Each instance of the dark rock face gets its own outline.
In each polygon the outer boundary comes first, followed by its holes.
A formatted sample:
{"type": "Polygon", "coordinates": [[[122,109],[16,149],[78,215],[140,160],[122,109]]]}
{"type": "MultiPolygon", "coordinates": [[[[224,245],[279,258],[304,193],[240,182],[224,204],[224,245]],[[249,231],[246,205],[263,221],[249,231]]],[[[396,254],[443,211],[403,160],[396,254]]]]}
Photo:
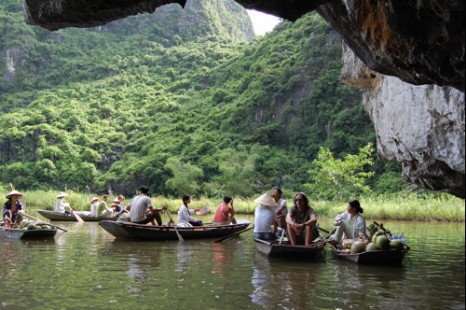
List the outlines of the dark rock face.
{"type": "Polygon", "coordinates": [[[465,2],[461,0],[441,1],[436,0],[418,1],[354,0],[337,0],[320,6],[317,10],[343,37],[345,41],[361,60],[370,68],[382,74],[396,76],[406,82],[417,85],[426,84],[433,84],[454,87],[464,92],[465,88],[464,76],[465,66],[464,60],[465,46],[465,2]]]}
{"type": "Polygon", "coordinates": [[[184,7],[187,0],[117,0],[113,1],[99,0],[23,0],[23,3],[26,15],[26,21],[30,24],[39,26],[49,30],[56,30],[68,27],[81,27],[85,28],[90,27],[100,26],[112,21],[140,13],[153,13],[157,7],[167,4],[177,3],[184,7]]]}

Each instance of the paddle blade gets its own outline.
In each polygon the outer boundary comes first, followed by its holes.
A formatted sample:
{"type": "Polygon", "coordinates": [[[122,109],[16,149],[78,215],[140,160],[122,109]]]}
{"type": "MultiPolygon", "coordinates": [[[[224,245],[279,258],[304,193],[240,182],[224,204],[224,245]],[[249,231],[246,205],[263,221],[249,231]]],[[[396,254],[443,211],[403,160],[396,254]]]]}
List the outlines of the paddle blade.
{"type": "Polygon", "coordinates": [[[77,213],[73,211],[73,214],[76,219],[78,222],[79,223],[84,223],[84,221],[77,213]]]}

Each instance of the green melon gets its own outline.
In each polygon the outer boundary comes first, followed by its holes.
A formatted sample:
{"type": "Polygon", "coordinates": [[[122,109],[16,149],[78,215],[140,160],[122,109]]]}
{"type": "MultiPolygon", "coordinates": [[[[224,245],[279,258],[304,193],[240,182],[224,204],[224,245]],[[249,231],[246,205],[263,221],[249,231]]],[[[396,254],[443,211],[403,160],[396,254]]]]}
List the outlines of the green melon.
{"type": "Polygon", "coordinates": [[[372,239],[372,243],[375,244],[376,244],[378,236],[379,235],[373,235],[372,239]]]}
{"type": "Polygon", "coordinates": [[[356,241],[352,244],[351,249],[351,253],[360,253],[365,251],[366,250],[366,246],[363,242],[357,241],[356,241]]]}
{"type": "Polygon", "coordinates": [[[386,250],[390,248],[390,241],[386,236],[382,235],[377,237],[376,244],[377,248],[384,250],[386,250]]]}
{"type": "Polygon", "coordinates": [[[27,229],[28,230],[34,230],[39,228],[34,224],[30,223],[32,224],[28,224],[27,229]]]}
{"type": "Polygon", "coordinates": [[[389,243],[391,249],[402,250],[403,248],[403,244],[401,240],[395,239],[393,240],[392,241],[391,239],[390,244],[389,243]]]}
{"type": "Polygon", "coordinates": [[[378,249],[375,243],[369,243],[366,247],[366,251],[368,251],[369,252],[378,250],[378,249]]]}

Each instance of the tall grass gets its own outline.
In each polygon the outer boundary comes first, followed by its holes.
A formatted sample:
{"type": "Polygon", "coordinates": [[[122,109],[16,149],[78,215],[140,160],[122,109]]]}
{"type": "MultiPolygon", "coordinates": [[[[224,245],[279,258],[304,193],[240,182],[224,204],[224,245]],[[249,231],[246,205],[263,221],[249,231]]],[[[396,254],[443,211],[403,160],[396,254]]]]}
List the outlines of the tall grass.
{"type": "MultiPolygon", "coordinates": [[[[465,222],[465,204],[464,200],[445,194],[436,194],[419,196],[415,194],[408,195],[367,197],[357,197],[364,209],[364,217],[369,220],[404,220],[427,221],[448,221],[465,222]]],[[[22,200],[28,213],[40,209],[52,210],[59,191],[26,191],[22,200]]],[[[332,217],[346,210],[347,202],[321,201],[311,201],[311,205],[320,216],[332,217]]],[[[71,207],[78,211],[89,210],[92,197],[97,195],[67,191],[68,196],[65,200],[70,203],[71,207]]],[[[234,200],[235,212],[241,214],[253,214],[256,204],[253,202],[254,198],[238,198],[234,200]]],[[[156,195],[152,200],[155,207],[161,208],[165,203],[171,212],[176,212],[182,204],[181,199],[174,199],[156,195]]],[[[216,199],[204,197],[192,198],[189,208],[201,208],[209,205],[213,214],[217,205],[222,202],[221,198],[216,199]]],[[[287,199],[289,208],[292,204],[291,199],[287,199]]],[[[115,197],[110,197],[111,202],[115,197]]],[[[129,203],[129,199],[124,203],[129,203]]]]}
{"type": "MultiPolygon", "coordinates": [[[[366,219],[401,220],[432,221],[448,221],[465,222],[465,204],[464,200],[448,195],[429,195],[417,196],[415,193],[403,196],[389,196],[363,197],[359,199],[361,206],[365,209],[363,214],[366,219]]],[[[345,211],[347,203],[323,202],[316,202],[313,206],[319,214],[330,216],[334,216],[345,211]]]]}

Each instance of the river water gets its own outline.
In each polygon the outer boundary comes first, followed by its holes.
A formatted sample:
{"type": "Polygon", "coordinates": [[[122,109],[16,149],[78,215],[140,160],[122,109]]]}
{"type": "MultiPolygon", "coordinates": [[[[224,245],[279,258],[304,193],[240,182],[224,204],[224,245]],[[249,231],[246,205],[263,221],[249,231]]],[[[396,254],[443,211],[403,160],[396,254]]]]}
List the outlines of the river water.
{"type": "MultiPolygon", "coordinates": [[[[400,267],[361,266],[335,258],[328,247],[322,260],[316,262],[272,259],[257,253],[250,230],[237,239],[231,239],[223,243],[215,243],[211,240],[176,242],[117,241],[96,223],[55,223],[69,231],[59,231],[52,241],[12,241],[0,239],[0,254],[2,265],[0,272],[0,309],[245,309],[465,309],[465,224],[459,223],[383,222],[393,232],[403,232],[411,249],[400,267]]],[[[330,228],[331,219],[320,219],[321,227],[330,228]]]]}

